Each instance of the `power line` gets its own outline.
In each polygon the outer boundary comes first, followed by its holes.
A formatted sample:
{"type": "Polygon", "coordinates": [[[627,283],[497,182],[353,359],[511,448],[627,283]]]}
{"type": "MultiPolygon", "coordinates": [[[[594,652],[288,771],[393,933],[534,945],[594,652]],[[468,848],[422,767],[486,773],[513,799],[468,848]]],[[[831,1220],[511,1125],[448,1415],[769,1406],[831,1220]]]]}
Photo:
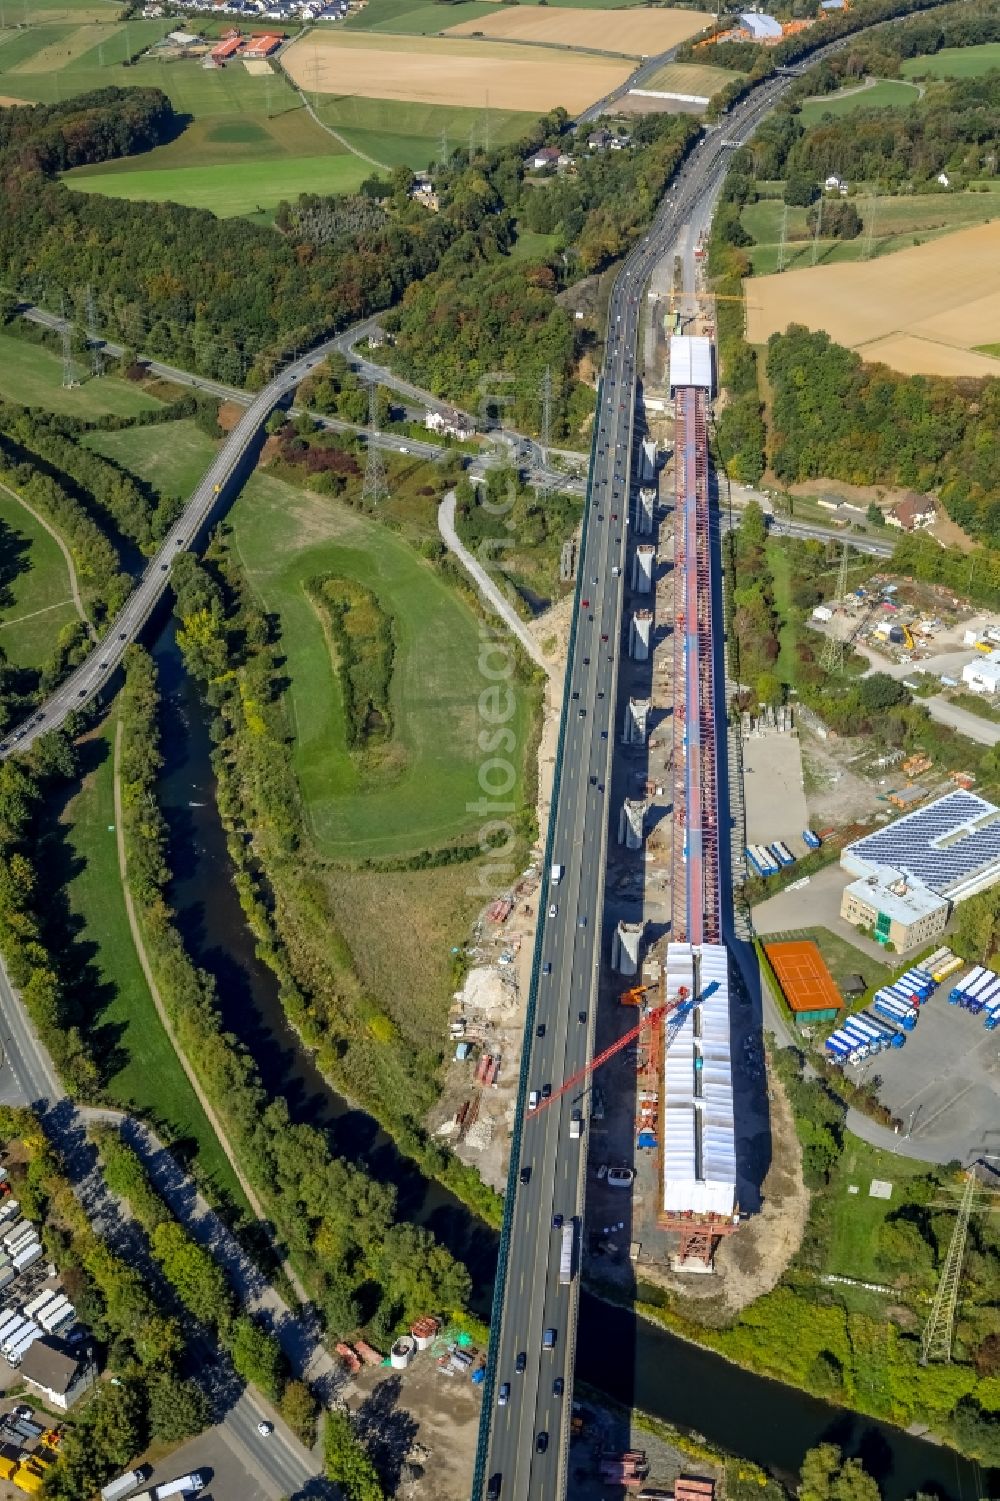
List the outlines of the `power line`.
{"type": "Polygon", "coordinates": [[[62,346],[62,386],[67,389],[79,386],[79,381],[76,366],[72,352],[72,328],[67,316],[65,296],[61,300],[61,315],[60,334],[62,346]]]}
{"type": "Polygon", "coordinates": [[[99,378],[105,374],[105,366],[103,344],[98,331],[95,299],[92,286],[88,286],[86,290],[86,316],[87,340],[91,353],[91,372],[94,377],[99,378]]]}
{"type": "MultiPolygon", "coordinates": [[[[843,671],[845,657],[845,641],[834,631],[832,619],[830,633],[825,640],[821,660],[821,668],[830,673],[843,671]]],[[[837,582],[835,604],[842,604],[847,594],[848,562],[850,550],[849,545],[845,540],[843,547],[837,582]]]]}

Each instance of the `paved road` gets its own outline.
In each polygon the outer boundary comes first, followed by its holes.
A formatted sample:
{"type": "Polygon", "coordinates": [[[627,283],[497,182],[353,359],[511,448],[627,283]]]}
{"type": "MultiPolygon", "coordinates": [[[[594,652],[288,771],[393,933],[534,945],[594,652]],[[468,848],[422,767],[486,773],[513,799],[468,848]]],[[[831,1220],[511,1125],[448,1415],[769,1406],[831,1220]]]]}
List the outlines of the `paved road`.
{"type": "Polygon", "coordinates": [[[532,634],[496,582],[462,543],[455,526],[456,493],[452,490],[446,494],[438,509],[438,524],[440,533],[446,545],[455,555],[474,581],[481,594],[517,637],[529,657],[548,674],[554,669],[547,662],[532,634]]]}
{"type": "MultiPolygon", "coordinates": [[[[733,141],[745,139],[788,82],[774,79],[729,119],[725,133],[710,132],[679,174],[648,235],[626,259],[613,288],[592,460],[590,502],[585,516],[576,602],[575,640],[571,641],[562,729],[562,778],[553,795],[551,860],[565,867],[560,882],[547,887],[536,942],[536,960],[542,967],[528,1016],[529,1090],[558,1085],[583,1065],[590,1053],[599,968],[608,816],[603,793],[610,780],[623,584],[627,551],[627,513],[636,383],[635,354],[642,292],[653,268],[685,223],[698,222],[699,207],[716,196],[733,141]]],[[[560,1235],[553,1225],[554,1212],[582,1226],[585,1182],[585,1137],[578,1143],[568,1136],[571,1114],[586,1103],[575,1090],[536,1114],[525,1112],[520,1162],[512,1165],[509,1257],[503,1284],[498,1288],[483,1425],[489,1428],[484,1478],[490,1491],[521,1501],[528,1497],[553,1498],[565,1493],[578,1283],[559,1284],[560,1235]],[[498,1405],[501,1383],[509,1383],[509,1401],[498,1405]],[[545,1330],[554,1330],[553,1349],[544,1348],[545,1330]],[[525,1372],[515,1369],[523,1351],[525,1372]]]]}
{"type": "Polygon", "coordinates": [[[921,701],[927,708],[931,718],[956,730],[978,743],[989,746],[993,746],[1000,742],[1000,725],[999,725],[938,695],[921,701]]]}
{"type": "MultiPolygon", "coordinates": [[[[45,1129],[59,1151],[76,1194],[98,1233],[135,1265],[145,1260],[145,1252],[116,1201],[108,1192],[96,1167],[96,1156],[86,1139],[86,1120],[97,1118],[119,1119],[118,1112],[81,1111],[66,1097],[47,1053],[32,1028],[0,962],[0,1045],[3,1059],[0,1074],[4,1102],[30,1105],[42,1119],[45,1129]]],[[[248,1464],[273,1498],[331,1496],[332,1491],[319,1477],[319,1465],[274,1413],[247,1390],[240,1391],[219,1361],[218,1350],[201,1340],[197,1349],[203,1374],[225,1408],[221,1421],[245,1456],[248,1464]],[[265,1440],[257,1431],[257,1424],[265,1417],[275,1425],[275,1432],[265,1440]]],[[[196,1237],[213,1246],[233,1240],[217,1221],[156,1139],[146,1128],[136,1126],[132,1144],[156,1166],[156,1181],[184,1224],[189,1225],[193,1206],[202,1228],[196,1237]],[[217,1227],[210,1236],[206,1214],[217,1227]]],[[[275,1319],[276,1328],[293,1357],[297,1351],[286,1329],[289,1319],[275,1319]]],[[[237,1246],[225,1264],[230,1271],[242,1254],[237,1246]]],[[[256,1273],[255,1302],[262,1300],[261,1277],[256,1273]]],[[[242,1275],[249,1281],[254,1274],[248,1263],[242,1275]]]]}

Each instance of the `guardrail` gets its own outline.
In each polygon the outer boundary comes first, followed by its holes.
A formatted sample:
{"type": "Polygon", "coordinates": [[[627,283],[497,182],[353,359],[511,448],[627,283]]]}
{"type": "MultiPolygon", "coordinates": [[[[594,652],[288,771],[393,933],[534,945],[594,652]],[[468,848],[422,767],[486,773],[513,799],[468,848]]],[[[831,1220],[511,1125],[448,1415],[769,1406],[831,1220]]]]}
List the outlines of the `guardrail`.
{"type": "MultiPolygon", "coordinates": [[[[501,1226],[491,1319],[491,1336],[482,1393],[482,1407],[472,1485],[472,1501],[481,1501],[493,1421],[498,1349],[497,1335],[505,1301],[510,1242],[519,1176],[518,1168],[526,1110],[530,1064],[543,947],[565,743],[571,697],[569,688],[572,678],[583,581],[599,421],[595,415],[584,507],[584,512],[563,693],[538,902],[538,911],[526,1010],[518,1088],[508,1170],[503,1221],[501,1226]]],[[[604,376],[598,383],[596,413],[600,412],[604,376]]]]}

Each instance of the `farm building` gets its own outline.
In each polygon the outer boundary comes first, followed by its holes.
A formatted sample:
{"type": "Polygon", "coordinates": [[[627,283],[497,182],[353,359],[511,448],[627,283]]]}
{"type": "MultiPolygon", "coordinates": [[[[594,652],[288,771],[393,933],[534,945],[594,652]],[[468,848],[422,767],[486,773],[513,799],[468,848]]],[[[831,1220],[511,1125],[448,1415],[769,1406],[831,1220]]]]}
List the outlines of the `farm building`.
{"type": "Polygon", "coordinates": [[[237,35],[224,39],[211,49],[210,57],[217,63],[224,63],[239,55],[242,45],[242,39],[237,35]]]}
{"type": "Polygon", "coordinates": [[[273,54],[281,45],[285,38],[283,34],[272,33],[252,36],[244,48],[243,56],[248,59],[263,59],[273,54]]]}
{"type": "Polygon", "coordinates": [[[843,1001],[817,944],[810,940],[793,940],[765,944],[765,952],[798,1027],[835,1021],[843,1001]]]}

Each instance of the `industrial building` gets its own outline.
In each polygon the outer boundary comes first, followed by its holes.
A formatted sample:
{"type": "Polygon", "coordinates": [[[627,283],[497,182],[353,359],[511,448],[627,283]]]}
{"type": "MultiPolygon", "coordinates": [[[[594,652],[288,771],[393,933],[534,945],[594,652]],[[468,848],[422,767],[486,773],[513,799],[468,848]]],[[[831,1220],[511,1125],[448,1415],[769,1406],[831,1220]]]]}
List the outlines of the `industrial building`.
{"type": "Polygon", "coordinates": [[[996,695],[1000,690],[1000,650],[994,650],[977,657],[962,669],[962,683],[974,692],[996,695]]]}
{"type": "Polygon", "coordinates": [[[993,886],[1000,878],[1000,809],[972,791],[958,789],[843,848],[840,865],[857,879],[844,890],[840,915],[853,924],[872,927],[880,944],[892,943],[899,951],[934,938],[943,930],[953,904],[993,886]]]}
{"type": "MultiPolygon", "coordinates": [[[[666,990],[668,998],[675,998],[683,986],[689,994],[704,997],[676,1033],[664,1056],[664,1107],[662,1118],[663,1221],[696,1214],[731,1221],[736,1213],[736,1159],[730,1035],[728,955],[723,943],[671,943],[667,945],[666,990]],[[710,995],[704,994],[714,983],[716,987],[710,995]]],[[[669,1014],[663,1026],[670,1028],[669,1014]]]]}

